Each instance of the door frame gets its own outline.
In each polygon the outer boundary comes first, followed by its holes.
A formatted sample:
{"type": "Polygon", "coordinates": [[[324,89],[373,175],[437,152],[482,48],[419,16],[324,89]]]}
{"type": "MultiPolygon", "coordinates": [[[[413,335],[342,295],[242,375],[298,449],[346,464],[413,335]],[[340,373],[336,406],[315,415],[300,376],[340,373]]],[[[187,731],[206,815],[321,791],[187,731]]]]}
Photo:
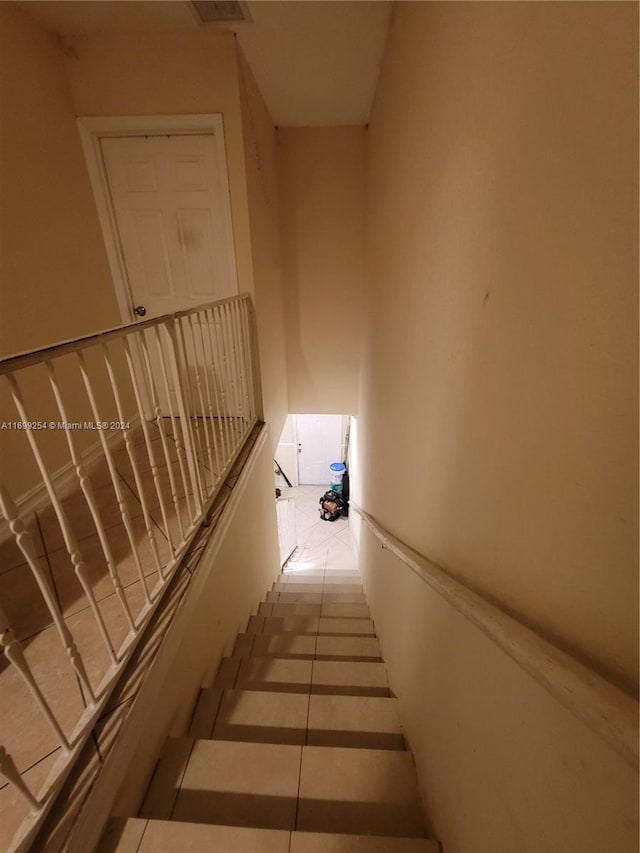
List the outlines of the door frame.
{"type": "Polygon", "coordinates": [[[213,135],[216,145],[216,151],[223,194],[223,204],[228,232],[226,241],[230,267],[237,281],[237,267],[223,121],[223,114],[195,114],[191,115],[167,115],[78,117],[77,124],[86,161],[113,282],[116,299],[123,324],[130,324],[135,320],[133,298],[129,287],[128,278],[109,186],[106,167],[100,142],[103,137],[183,135],[213,135]]]}

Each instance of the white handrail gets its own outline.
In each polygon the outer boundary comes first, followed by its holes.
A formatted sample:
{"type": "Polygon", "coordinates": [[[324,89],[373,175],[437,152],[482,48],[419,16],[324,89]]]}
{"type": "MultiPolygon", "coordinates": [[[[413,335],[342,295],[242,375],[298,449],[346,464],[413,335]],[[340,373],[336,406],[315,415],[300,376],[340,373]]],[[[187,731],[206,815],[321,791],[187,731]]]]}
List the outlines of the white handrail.
{"type": "Polygon", "coordinates": [[[638,702],[627,694],[572,656],[563,651],[460,582],[454,579],[441,568],[384,529],[372,516],[351,501],[350,507],[361,517],[368,528],[385,547],[495,643],[564,706],[606,742],[633,767],[638,768],[638,702]]]}
{"type": "Polygon", "coordinates": [[[47,553],[65,547],[70,559],[70,571],[61,579],[68,596],[71,583],[79,583],[73,608],[63,606],[43,564],[11,483],[0,483],[0,520],[4,515],[3,535],[12,535],[23,576],[31,574],[35,598],[29,610],[48,613],[42,624],[21,633],[4,614],[25,615],[6,584],[0,615],[0,648],[15,675],[8,683],[22,683],[30,693],[43,727],[52,731],[63,753],[42,791],[32,791],[14,754],[22,751],[21,727],[10,723],[20,715],[11,709],[12,694],[0,683],[7,720],[0,750],[0,774],[15,788],[28,811],[16,837],[31,837],[46,813],[136,647],[141,636],[257,420],[250,297],[245,294],[0,360],[0,383],[7,384],[16,412],[7,432],[12,452],[37,469],[49,502],[47,553]],[[81,683],[83,704],[75,721],[47,696],[46,672],[60,667],[55,646],[36,641],[49,622],[61,638],[72,680],[81,683]],[[81,648],[74,635],[81,611],[85,634],[97,631],[103,643],[97,659],[93,643],[81,648]],[[58,454],[65,454],[64,479],[52,469],[52,443],[44,433],[62,430],[66,436],[55,444],[58,454]],[[74,430],[95,429],[95,444],[84,455],[74,430]],[[102,465],[97,488],[93,482],[91,457],[102,465]],[[119,444],[104,429],[110,425],[122,431],[119,444]],[[110,538],[116,525],[120,532],[117,556],[110,538]],[[138,442],[127,424],[129,420],[141,428],[138,442]],[[109,600],[117,601],[121,618],[109,610],[109,600]],[[118,558],[127,566],[126,590],[118,558]],[[48,409],[48,418],[35,408],[48,409]]]}
{"type": "Polygon", "coordinates": [[[95,346],[97,342],[102,342],[118,339],[137,332],[167,324],[172,321],[236,301],[245,302],[249,301],[248,293],[202,304],[197,307],[176,312],[145,320],[139,320],[134,323],[121,325],[40,348],[19,353],[0,359],[0,376],[36,364],[41,364],[44,360],[62,356],[70,352],[76,352],[82,349],[95,346]]]}

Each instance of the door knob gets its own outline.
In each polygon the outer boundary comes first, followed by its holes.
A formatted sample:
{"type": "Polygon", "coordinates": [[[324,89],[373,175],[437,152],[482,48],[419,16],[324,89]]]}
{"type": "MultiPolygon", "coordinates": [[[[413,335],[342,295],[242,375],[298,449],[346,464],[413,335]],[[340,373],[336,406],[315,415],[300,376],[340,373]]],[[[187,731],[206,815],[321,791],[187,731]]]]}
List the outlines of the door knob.
{"type": "Polygon", "coordinates": [[[135,314],[141,317],[145,316],[147,312],[145,306],[141,305],[140,305],[138,306],[137,306],[133,309],[135,314]]]}

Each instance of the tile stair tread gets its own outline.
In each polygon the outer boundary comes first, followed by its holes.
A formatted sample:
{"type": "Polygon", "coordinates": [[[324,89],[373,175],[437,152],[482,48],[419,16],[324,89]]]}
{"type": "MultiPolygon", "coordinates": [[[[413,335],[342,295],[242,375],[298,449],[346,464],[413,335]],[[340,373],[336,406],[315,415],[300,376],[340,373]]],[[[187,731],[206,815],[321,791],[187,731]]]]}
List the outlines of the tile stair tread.
{"type": "Polygon", "coordinates": [[[222,690],[211,688],[201,691],[190,729],[190,736],[194,738],[316,745],[340,746],[354,748],[405,749],[397,708],[397,699],[390,697],[278,692],[265,690],[238,689],[222,690]]]}
{"type": "Polygon", "coordinates": [[[265,602],[270,603],[300,603],[321,604],[322,600],[322,591],[309,593],[305,592],[295,592],[291,593],[274,591],[273,590],[265,597],[265,602]]]}
{"type": "Polygon", "coordinates": [[[319,626],[319,617],[299,616],[277,617],[256,616],[250,617],[246,630],[247,633],[285,633],[308,634],[317,634],[319,626]]]}
{"type": "Polygon", "coordinates": [[[306,594],[322,593],[324,585],[323,579],[316,582],[301,583],[276,581],[272,586],[272,592],[284,592],[306,594]]]}
{"type": "Polygon", "coordinates": [[[321,578],[332,577],[342,577],[355,578],[362,581],[362,575],[351,566],[345,566],[341,567],[335,564],[330,567],[326,566],[322,569],[318,567],[312,568],[305,571],[285,572],[280,572],[280,577],[283,583],[291,583],[296,582],[302,579],[302,583],[312,582],[321,578]]]}
{"type": "Polygon", "coordinates": [[[313,596],[294,596],[299,600],[289,601],[269,600],[260,604],[256,615],[265,617],[276,616],[305,616],[327,618],[341,618],[358,619],[370,622],[370,614],[368,606],[364,603],[334,603],[322,601],[322,596],[318,594],[313,596]],[[310,601],[304,599],[315,599],[310,601]]]}
{"type": "Polygon", "coordinates": [[[281,573],[281,577],[286,580],[287,579],[311,577],[324,577],[324,568],[311,567],[306,569],[287,570],[286,567],[281,573]]]}
{"type": "Polygon", "coordinates": [[[320,659],[371,660],[381,660],[379,641],[375,635],[368,635],[342,634],[317,635],[316,646],[316,659],[320,659]]]}
{"type": "Polygon", "coordinates": [[[307,722],[311,694],[277,692],[237,689],[225,690],[218,710],[212,721],[212,728],[208,739],[216,739],[304,745],[307,738],[307,722]]]}
{"type": "Polygon", "coordinates": [[[163,753],[164,772],[155,774],[141,817],[288,830],[323,831],[330,825],[344,833],[423,837],[424,831],[413,759],[409,752],[379,749],[309,746],[177,738],[169,741],[163,753]]]}
{"type": "Polygon", "coordinates": [[[352,566],[337,566],[337,559],[332,561],[332,565],[320,567],[318,566],[311,566],[306,569],[296,569],[292,571],[283,571],[279,575],[286,580],[296,580],[299,578],[319,578],[329,574],[349,575],[351,577],[361,577],[360,572],[352,566]]]}
{"type": "Polygon", "coordinates": [[[317,636],[312,634],[257,634],[245,636],[252,638],[251,648],[248,642],[243,642],[234,649],[234,654],[245,652],[248,657],[288,657],[313,659],[315,655],[317,642],[317,636]]]}
{"type": "Polygon", "coordinates": [[[243,657],[224,658],[214,687],[201,690],[200,697],[193,719],[195,723],[201,715],[209,712],[201,707],[205,702],[212,712],[216,712],[214,691],[237,689],[301,693],[318,693],[348,695],[390,696],[385,664],[379,659],[356,659],[331,657],[314,659],[274,657],[243,657]]]}
{"type": "Polygon", "coordinates": [[[324,571],[319,571],[319,572],[280,574],[278,582],[285,584],[293,583],[300,584],[313,584],[324,583],[324,571]]]}
{"type": "Polygon", "coordinates": [[[257,615],[266,617],[277,616],[283,617],[288,616],[299,616],[320,617],[321,607],[321,603],[317,603],[313,604],[300,602],[296,603],[286,603],[282,604],[270,602],[262,602],[258,608],[257,615]]]}
{"type": "Polygon", "coordinates": [[[329,746],[304,746],[302,750],[296,829],[306,831],[323,832],[330,825],[335,832],[362,834],[424,837],[424,827],[413,757],[410,752],[395,750],[357,749],[329,746]]]}
{"type": "Polygon", "coordinates": [[[305,583],[285,582],[277,581],[273,583],[271,591],[276,592],[294,594],[322,594],[328,592],[334,592],[346,594],[350,592],[363,592],[363,587],[360,582],[348,583],[341,582],[335,583],[331,579],[305,583]]]}
{"type": "Polygon", "coordinates": [[[363,592],[346,592],[342,590],[338,591],[331,591],[336,588],[333,587],[327,591],[323,592],[322,597],[322,603],[345,603],[349,604],[354,603],[366,603],[366,598],[363,592]]]}
{"type": "Polygon", "coordinates": [[[198,739],[193,741],[191,750],[170,817],[177,820],[291,830],[295,828],[297,797],[302,746],[265,743],[198,739]]]}
{"type": "Polygon", "coordinates": [[[274,830],[138,818],[111,818],[95,853],[200,853],[204,850],[222,850],[226,853],[321,853],[440,853],[439,843],[431,839],[347,834],[318,833],[280,830],[274,830]]]}
{"type": "MultiPolygon", "coordinates": [[[[357,634],[370,637],[376,636],[372,620],[357,616],[323,616],[318,612],[303,612],[292,610],[280,609],[276,611],[260,610],[257,615],[250,618],[246,633],[256,634],[269,633],[281,634],[286,633],[311,634],[357,634]]],[[[269,604],[265,607],[293,608],[297,605],[273,605],[269,604]]],[[[305,604],[298,607],[315,608],[320,611],[320,605],[305,604]]]]}
{"type": "Polygon", "coordinates": [[[364,588],[360,582],[353,582],[345,583],[347,582],[336,583],[329,581],[325,581],[323,588],[323,593],[339,593],[343,594],[354,593],[360,593],[364,594],[364,588]]]}
{"type": "Polygon", "coordinates": [[[246,633],[237,635],[232,657],[273,657],[307,659],[325,659],[329,657],[351,659],[366,657],[380,658],[379,643],[374,635],[359,636],[353,634],[323,635],[310,633],[278,632],[269,632],[265,633],[246,633]]]}
{"type": "Polygon", "coordinates": [[[289,853],[441,853],[440,845],[436,840],[426,838],[374,835],[365,835],[293,831],[291,835],[291,844],[289,853]]]}
{"type": "Polygon", "coordinates": [[[328,592],[321,591],[311,592],[299,592],[279,591],[273,590],[268,593],[265,599],[265,603],[294,604],[303,603],[314,604],[329,605],[327,604],[366,605],[366,600],[363,593],[345,592],[341,592],[338,584],[338,591],[335,591],[335,586],[328,592]]]}
{"type": "Polygon", "coordinates": [[[324,583],[362,583],[362,577],[357,573],[347,571],[340,569],[326,569],[324,575],[324,583]]]}
{"type": "Polygon", "coordinates": [[[320,615],[318,630],[318,634],[330,635],[354,635],[375,637],[375,632],[373,623],[370,619],[357,617],[324,616],[320,615]]]}
{"type": "Polygon", "coordinates": [[[288,633],[334,635],[360,635],[374,637],[375,633],[373,623],[368,619],[344,617],[328,617],[316,615],[302,614],[285,614],[271,615],[264,611],[250,618],[247,626],[246,633],[288,633]]]}

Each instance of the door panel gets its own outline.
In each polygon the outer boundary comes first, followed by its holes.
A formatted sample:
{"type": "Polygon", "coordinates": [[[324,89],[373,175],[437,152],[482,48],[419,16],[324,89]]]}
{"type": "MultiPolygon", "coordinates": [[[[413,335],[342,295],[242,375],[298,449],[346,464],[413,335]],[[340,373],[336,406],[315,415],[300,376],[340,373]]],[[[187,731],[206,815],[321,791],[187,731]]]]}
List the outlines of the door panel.
{"type": "MultiPolygon", "coordinates": [[[[145,320],[237,294],[237,285],[231,224],[228,214],[228,200],[224,198],[218,151],[214,133],[199,134],[104,137],[100,141],[132,305],[145,307],[145,320]]],[[[189,369],[194,378],[189,408],[196,414],[208,414],[200,399],[201,393],[196,384],[196,374],[207,370],[206,380],[219,391],[219,401],[212,412],[217,415],[229,415],[234,407],[231,390],[202,354],[202,340],[195,344],[188,334],[183,344],[186,360],[190,367],[200,364],[199,371],[189,369]]],[[[158,357],[154,348],[150,354],[154,375],[160,374],[158,357]]],[[[177,405],[171,374],[169,393],[174,411],[177,405]]],[[[158,391],[162,407],[167,408],[166,392],[161,387],[158,391]]]]}
{"type": "Polygon", "coordinates": [[[211,211],[207,209],[181,209],[177,213],[182,260],[185,279],[186,290],[190,298],[195,299],[201,298],[205,300],[210,296],[212,270],[216,267],[213,250],[213,244],[209,236],[213,231],[213,225],[211,211]]]}
{"type": "Polygon", "coordinates": [[[134,234],[129,236],[131,257],[127,264],[127,268],[135,272],[138,289],[142,291],[134,300],[135,304],[148,304],[155,297],[171,297],[173,293],[172,278],[162,210],[150,210],[140,211],[136,210],[131,213],[131,222],[134,234]]]}
{"type": "Polygon", "coordinates": [[[342,415],[296,415],[296,423],[298,450],[299,484],[304,485],[328,485],[330,481],[330,475],[329,464],[341,460],[342,422],[342,415]]]}
{"type": "Polygon", "coordinates": [[[233,249],[231,224],[228,220],[226,200],[222,196],[222,185],[214,134],[126,137],[104,137],[101,145],[133,305],[145,305],[148,318],[237,294],[237,285],[233,249]]]}

